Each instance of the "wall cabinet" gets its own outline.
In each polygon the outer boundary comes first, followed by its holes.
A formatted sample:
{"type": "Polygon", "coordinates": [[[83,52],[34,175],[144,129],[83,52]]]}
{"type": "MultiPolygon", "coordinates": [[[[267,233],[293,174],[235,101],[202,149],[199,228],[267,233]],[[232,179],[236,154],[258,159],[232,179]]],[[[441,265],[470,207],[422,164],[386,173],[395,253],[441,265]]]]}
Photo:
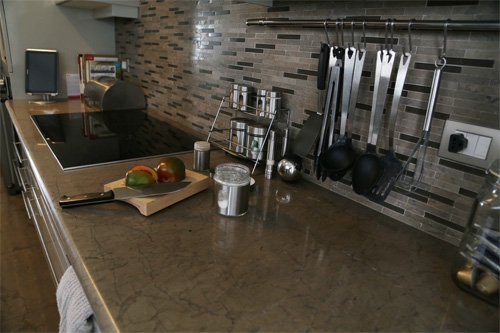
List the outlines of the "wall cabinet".
{"type": "Polygon", "coordinates": [[[92,10],[93,16],[96,19],[103,19],[113,17],[129,18],[134,19],[138,18],[139,12],[139,0],[65,0],[57,0],[55,4],[72,7],[82,8],[92,10]]]}
{"type": "MultiPolygon", "coordinates": [[[[92,10],[93,16],[96,19],[103,19],[113,17],[130,18],[134,19],[138,18],[138,14],[139,0],[56,0],[56,4],[70,7],[74,7],[92,10]]],[[[275,0],[243,0],[245,2],[273,7],[275,0]]]]}

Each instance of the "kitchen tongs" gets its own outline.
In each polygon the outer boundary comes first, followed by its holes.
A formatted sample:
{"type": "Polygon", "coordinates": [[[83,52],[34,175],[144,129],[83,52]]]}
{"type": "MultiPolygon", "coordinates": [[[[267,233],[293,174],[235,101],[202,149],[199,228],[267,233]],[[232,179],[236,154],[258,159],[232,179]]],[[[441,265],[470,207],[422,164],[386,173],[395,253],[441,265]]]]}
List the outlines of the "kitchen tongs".
{"type": "Polygon", "coordinates": [[[322,124],[315,156],[314,165],[314,170],[318,181],[322,176],[322,172],[320,164],[320,157],[325,147],[326,136],[328,120],[330,116],[330,125],[331,133],[328,138],[333,141],[333,129],[335,122],[335,115],[338,104],[338,100],[341,81],[342,58],[344,53],[344,49],[336,46],[331,48],[329,63],[327,93],[324,110],[322,124]]]}

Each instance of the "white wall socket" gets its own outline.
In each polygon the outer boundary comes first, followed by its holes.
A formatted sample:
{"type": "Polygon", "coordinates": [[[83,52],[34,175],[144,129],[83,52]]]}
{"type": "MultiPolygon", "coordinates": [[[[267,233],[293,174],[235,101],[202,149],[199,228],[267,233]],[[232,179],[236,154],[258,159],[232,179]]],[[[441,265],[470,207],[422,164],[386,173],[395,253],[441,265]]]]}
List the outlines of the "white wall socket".
{"type": "Polygon", "coordinates": [[[500,130],[483,127],[447,120],[445,124],[438,154],[438,156],[466,164],[485,169],[496,159],[500,158],[500,130]],[[457,133],[461,133],[468,141],[467,147],[460,152],[454,153],[448,151],[450,136],[457,133]]]}

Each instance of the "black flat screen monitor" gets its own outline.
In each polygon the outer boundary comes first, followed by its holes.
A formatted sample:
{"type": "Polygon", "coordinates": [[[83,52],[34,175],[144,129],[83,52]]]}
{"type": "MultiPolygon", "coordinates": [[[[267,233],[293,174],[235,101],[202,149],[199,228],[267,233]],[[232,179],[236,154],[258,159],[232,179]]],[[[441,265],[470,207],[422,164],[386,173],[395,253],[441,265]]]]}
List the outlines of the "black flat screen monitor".
{"type": "Polygon", "coordinates": [[[27,95],[42,95],[45,103],[49,101],[49,96],[56,96],[58,93],[58,53],[56,50],[34,49],[26,49],[26,72],[25,87],[27,95]]]}

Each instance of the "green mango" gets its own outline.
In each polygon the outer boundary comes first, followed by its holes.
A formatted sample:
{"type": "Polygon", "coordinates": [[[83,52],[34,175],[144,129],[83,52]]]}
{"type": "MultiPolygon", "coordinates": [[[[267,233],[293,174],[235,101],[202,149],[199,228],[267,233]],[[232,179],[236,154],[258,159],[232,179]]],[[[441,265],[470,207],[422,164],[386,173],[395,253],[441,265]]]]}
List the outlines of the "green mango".
{"type": "Polygon", "coordinates": [[[126,186],[141,186],[155,183],[156,181],[153,176],[145,172],[138,170],[132,170],[126,173],[126,180],[125,182],[126,186]]]}

